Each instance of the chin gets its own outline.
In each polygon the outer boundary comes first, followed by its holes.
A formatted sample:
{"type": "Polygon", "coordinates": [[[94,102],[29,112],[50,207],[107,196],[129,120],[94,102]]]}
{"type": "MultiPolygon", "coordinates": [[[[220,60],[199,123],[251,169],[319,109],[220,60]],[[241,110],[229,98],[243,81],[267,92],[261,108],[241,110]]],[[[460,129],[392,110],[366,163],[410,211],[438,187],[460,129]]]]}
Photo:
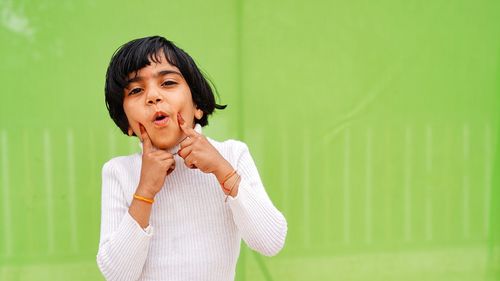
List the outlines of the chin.
{"type": "Polygon", "coordinates": [[[176,146],[177,145],[176,138],[168,138],[164,137],[157,141],[153,141],[153,143],[155,146],[156,147],[163,150],[167,150],[172,148],[176,146]]]}
{"type": "Polygon", "coordinates": [[[159,142],[157,144],[155,141],[155,147],[159,148],[157,149],[167,150],[172,148],[177,144],[173,143],[159,142]]]}

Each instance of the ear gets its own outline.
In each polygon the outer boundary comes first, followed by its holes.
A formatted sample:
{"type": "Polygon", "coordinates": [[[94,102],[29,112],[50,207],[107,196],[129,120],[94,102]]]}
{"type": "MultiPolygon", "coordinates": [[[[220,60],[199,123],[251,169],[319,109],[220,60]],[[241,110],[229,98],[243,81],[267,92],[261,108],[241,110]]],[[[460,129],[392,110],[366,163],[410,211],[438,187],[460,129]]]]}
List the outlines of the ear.
{"type": "Polygon", "coordinates": [[[130,126],[128,129],[128,134],[129,136],[133,136],[134,134],[133,130],[132,130],[130,126]]]}
{"type": "Polygon", "coordinates": [[[198,121],[199,120],[203,117],[204,112],[200,109],[197,109],[195,113],[195,117],[198,121]]]}

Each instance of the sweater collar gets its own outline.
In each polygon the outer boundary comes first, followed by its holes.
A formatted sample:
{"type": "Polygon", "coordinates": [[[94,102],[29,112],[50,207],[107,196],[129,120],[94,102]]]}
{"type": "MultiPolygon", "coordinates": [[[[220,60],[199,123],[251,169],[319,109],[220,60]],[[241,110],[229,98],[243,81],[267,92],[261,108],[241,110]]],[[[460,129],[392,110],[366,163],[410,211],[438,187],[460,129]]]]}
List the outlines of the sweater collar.
{"type": "MultiPolygon", "coordinates": [[[[173,147],[167,150],[168,152],[172,154],[176,154],[180,148],[180,142],[173,147]]],[[[196,123],[194,129],[197,133],[202,134],[202,128],[200,124],[196,123]]],[[[143,144],[141,140],[139,143],[139,145],[141,148],[141,153],[143,150],[143,144]]]]}

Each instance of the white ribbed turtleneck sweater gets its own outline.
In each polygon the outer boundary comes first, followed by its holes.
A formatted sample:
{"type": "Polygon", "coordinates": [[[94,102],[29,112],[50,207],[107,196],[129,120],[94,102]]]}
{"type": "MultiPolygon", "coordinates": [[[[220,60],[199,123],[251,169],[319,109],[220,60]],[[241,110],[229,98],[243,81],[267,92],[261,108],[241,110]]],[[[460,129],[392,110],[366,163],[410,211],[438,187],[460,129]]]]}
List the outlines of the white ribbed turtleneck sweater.
{"type": "MultiPolygon", "coordinates": [[[[253,160],[245,143],[235,140],[219,142],[206,137],[209,141],[230,164],[236,169],[241,178],[237,197],[230,197],[224,202],[225,196],[214,174],[206,174],[197,169],[190,169],[185,166],[181,157],[175,154],[176,168],[166,179],[163,188],[155,197],[148,228],[142,229],[127,211],[139,182],[142,157],[141,153],[113,158],[104,164],[102,172],[102,206],[101,233],[97,261],[99,268],[107,280],[146,280],[150,281],[169,280],[204,280],[217,281],[234,280],[236,263],[239,255],[241,238],[251,248],[267,256],[275,255],[283,248],[287,232],[287,223],[282,213],[278,211],[271,201],[265,190],[253,160]]],[[[194,129],[201,134],[201,126],[197,124],[194,129]]],[[[178,151],[179,145],[170,150],[171,154],[178,151]]]]}

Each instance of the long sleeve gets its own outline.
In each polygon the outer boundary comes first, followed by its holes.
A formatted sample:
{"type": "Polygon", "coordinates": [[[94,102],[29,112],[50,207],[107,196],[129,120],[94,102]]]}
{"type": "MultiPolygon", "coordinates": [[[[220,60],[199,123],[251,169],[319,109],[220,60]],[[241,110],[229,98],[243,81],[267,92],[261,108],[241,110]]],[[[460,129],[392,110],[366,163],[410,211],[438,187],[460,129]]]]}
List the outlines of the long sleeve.
{"type": "Polygon", "coordinates": [[[119,169],[113,166],[113,162],[108,162],[103,166],[102,175],[102,192],[101,237],[97,258],[97,263],[106,280],[137,280],[140,276],[148,254],[148,250],[153,230],[151,226],[144,230],[139,225],[130,215],[128,211],[127,201],[124,194],[123,188],[120,183],[119,169]]]}
{"type": "MultiPolygon", "coordinates": [[[[246,143],[232,139],[221,142],[208,138],[211,143],[237,170],[241,177],[238,194],[235,198],[231,197],[225,202],[225,195],[220,188],[220,184],[214,176],[185,166],[181,157],[176,156],[177,167],[166,179],[161,191],[156,194],[149,221],[150,226],[144,230],[129,214],[129,207],[140,179],[142,162],[142,153],[115,157],[102,166],[102,197],[101,230],[97,262],[99,268],[106,280],[148,281],[165,280],[187,280],[230,281],[234,280],[242,238],[248,246],[264,255],[270,256],[275,255],[283,248],[287,232],[287,223],[284,217],[274,206],[265,190],[246,143]]],[[[178,147],[174,147],[171,151],[177,151],[178,147]]]]}
{"type": "Polygon", "coordinates": [[[229,197],[228,202],[232,212],[234,221],[240,231],[242,238],[250,248],[259,252],[264,255],[269,256],[275,255],[283,248],[287,233],[287,221],[283,215],[273,204],[265,190],[256,167],[253,159],[246,144],[242,143],[242,148],[237,163],[237,170],[241,177],[237,196],[233,198],[229,197]]]}

